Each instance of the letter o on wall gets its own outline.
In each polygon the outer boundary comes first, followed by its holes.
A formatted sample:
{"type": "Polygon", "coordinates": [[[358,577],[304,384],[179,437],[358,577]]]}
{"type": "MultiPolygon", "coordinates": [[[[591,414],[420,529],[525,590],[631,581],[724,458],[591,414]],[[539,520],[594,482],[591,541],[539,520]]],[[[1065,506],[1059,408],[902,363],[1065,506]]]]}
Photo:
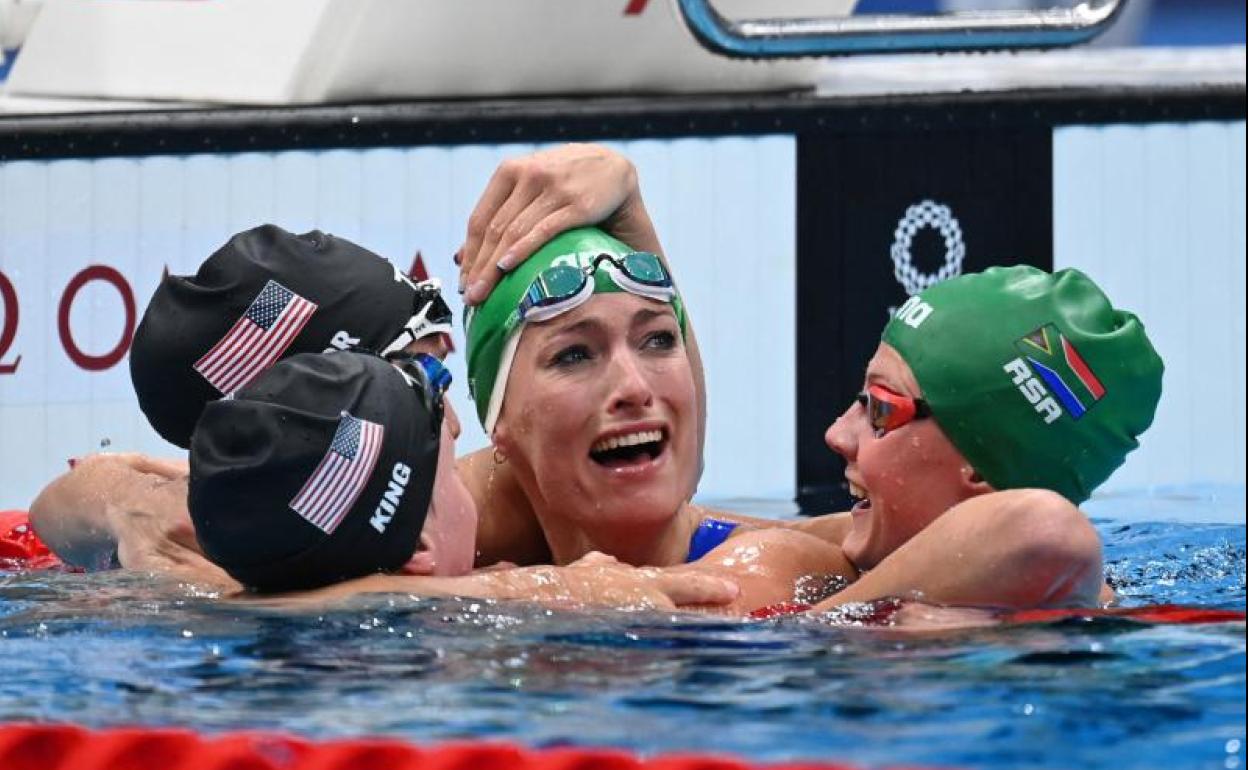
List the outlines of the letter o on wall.
{"type": "Polygon", "coordinates": [[[63,347],[71,360],[81,368],[90,371],[102,371],[115,366],[125,355],[129,347],[136,323],[136,308],[133,293],[124,277],[114,268],[101,265],[92,265],[81,271],[72,278],[62,296],[58,310],[58,330],[63,347]],[[102,355],[96,356],[85,353],[76,345],[70,326],[70,313],[74,301],[79,291],[92,281],[102,281],[113,286],[120,295],[124,306],[125,320],[124,330],[120,340],[112,349],[102,355]]]}
{"type": "Polygon", "coordinates": [[[3,363],[3,359],[13,342],[17,332],[19,317],[18,295],[8,277],[0,271],[0,305],[3,309],[3,316],[0,316],[0,374],[13,374],[20,363],[21,357],[8,364],[3,363]]]}

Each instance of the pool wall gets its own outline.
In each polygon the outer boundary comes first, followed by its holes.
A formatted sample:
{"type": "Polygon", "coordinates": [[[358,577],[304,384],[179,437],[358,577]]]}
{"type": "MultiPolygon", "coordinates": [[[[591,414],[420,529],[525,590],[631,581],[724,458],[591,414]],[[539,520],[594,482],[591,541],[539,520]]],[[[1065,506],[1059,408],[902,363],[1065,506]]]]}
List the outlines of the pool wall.
{"type": "MultiPolygon", "coordinates": [[[[1110,488],[1209,481],[1244,483],[1244,88],[1238,87],[828,98],[816,94],[350,106],[256,110],[225,109],[109,115],[0,117],[0,507],[25,506],[70,457],[104,449],[176,454],[150,431],[134,404],[126,362],[130,333],[163,269],[187,273],[233,232],[269,220],[294,230],[317,228],[359,241],[408,269],[449,277],[467,214],[497,161],[547,143],[576,139],[611,142],[639,165],[644,194],[692,309],[710,380],[710,423],[703,497],[801,499],[810,508],[840,504],[840,469],[822,443],[823,429],[852,393],[886,316],[923,277],[1007,261],[1083,268],[1106,285],[1119,304],[1138,310],[1170,363],[1162,411],[1143,448],[1111,482],[1110,488]]],[[[484,446],[484,436],[472,425],[460,448],[484,446]]],[[[463,383],[462,355],[451,368],[463,383]]],[[[458,390],[460,412],[471,413],[458,390]]]]}
{"type": "Polygon", "coordinates": [[[1163,397],[1154,423],[1136,452],[1112,479],[1109,489],[1127,489],[1195,482],[1243,485],[1245,464],[1244,400],[1245,364],[1245,123],[1232,121],[1212,123],[1064,127],[1054,132],[1054,266],[1079,267],[1097,278],[1116,302],[1137,312],[1167,364],[1163,397]]]}

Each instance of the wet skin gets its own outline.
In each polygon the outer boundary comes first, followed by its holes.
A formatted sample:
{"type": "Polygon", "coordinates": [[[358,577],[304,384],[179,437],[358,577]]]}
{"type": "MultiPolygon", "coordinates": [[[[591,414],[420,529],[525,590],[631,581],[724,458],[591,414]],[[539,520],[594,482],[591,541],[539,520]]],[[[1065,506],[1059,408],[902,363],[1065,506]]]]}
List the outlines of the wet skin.
{"type": "MultiPolygon", "coordinates": [[[[825,432],[827,446],[847,460],[846,479],[862,499],[852,510],[852,526],[841,547],[859,569],[870,569],[951,508],[970,497],[992,491],[978,476],[933,419],[916,419],[879,437],[862,406],[855,401],[825,432]]],[[[882,342],[867,367],[864,385],[878,385],[903,396],[921,399],[922,393],[909,366],[892,347],[882,342]]]]}
{"type": "Polygon", "coordinates": [[[585,304],[552,320],[527,326],[518,345],[494,441],[506,455],[541,521],[556,563],[565,563],[596,549],[633,564],[679,563],[683,558],[694,517],[681,514],[693,490],[698,468],[697,403],[693,374],[674,313],[669,305],[622,292],[596,295],[585,304]],[[612,445],[620,441],[637,443],[633,451],[612,445]]]}

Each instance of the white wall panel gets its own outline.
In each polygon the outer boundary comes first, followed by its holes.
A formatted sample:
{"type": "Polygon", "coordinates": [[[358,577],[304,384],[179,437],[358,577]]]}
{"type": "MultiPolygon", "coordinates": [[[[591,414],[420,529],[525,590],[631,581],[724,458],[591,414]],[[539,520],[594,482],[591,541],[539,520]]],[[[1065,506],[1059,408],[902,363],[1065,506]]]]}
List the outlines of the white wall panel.
{"type": "Polygon", "coordinates": [[[1054,266],[1082,268],[1103,286],[1116,305],[1135,311],[1144,321],[1150,336],[1167,364],[1163,396],[1154,425],[1122,469],[1111,480],[1106,490],[1202,482],[1243,483],[1245,462],[1244,399],[1245,130],[1243,122],[1176,125],[1077,127],[1058,130],[1054,138],[1054,266]]]}
{"type": "MultiPolygon", "coordinates": [[[[133,401],[127,360],[103,371],[86,372],[67,358],[57,331],[56,309],[68,281],[89,264],[105,265],[120,271],[133,291],[140,316],[164,269],[189,274],[233,233],[268,220],[294,231],[321,229],[357,241],[408,269],[419,250],[430,273],[448,278],[447,299],[459,314],[452,254],[462,243],[468,215],[500,159],[532,151],[532,144],[444,148],[403,148],[0,163],[0,268],[15,285],[21,302],[17,341],[0,365],[22,355],[17,373],[0,376],[0,507],[26,506],[44,483],[65,468],[65,459],[102,448],[178,454],[149,428],[133,401]]],[[[645,195],[695,319],[710,381],[710,426],[702,494],[707,497],[792,497],[794,473],[793,277],[795,269],[795,150],[792,138],[624,142],[615,145],[638,162],[645,195]]],[[[99,281],[86,284],[71,307],[70,326],[78,346],[90,356],[107,352],[122,334],[124,319],[117,290],[99,281]]],[[[459,446],[464,452],[486,445],[466,397],[463,355],[450,362],[457,381],[453,398],[467,428],[459,446]]]]}
{"type": "Polygon", "coordinates": [[[230,181],[230,190],[227,202],[227,216],[228,228],[232,231],[239,231],[249,228],[257,222],[275,221],[276,178],[274,156],[266,153],[246,153],[230,157],[228,165],[228,177],[230,181]]]}
{"type": "Polygon", "coordinates": [[[282,223],[283,227],[293,232],[305,232],[318,227],[317,205],[318,197],[318,167],[316,162],[317,154],[303,151],[288,151],[275,154],[275,183],[274,187],[275,203],[274,223],[282,223]]]}
{"type": "Polygon", "coordinates": [[[691,310],[708,376],[707,464],[699,491],[706,497],[754,497],[791,499],[794,493],[795,326],[796,212],[795,144],[788,137],[753,139],[642,141],[616,145],[637,164],[644,197],[691,310]]]}

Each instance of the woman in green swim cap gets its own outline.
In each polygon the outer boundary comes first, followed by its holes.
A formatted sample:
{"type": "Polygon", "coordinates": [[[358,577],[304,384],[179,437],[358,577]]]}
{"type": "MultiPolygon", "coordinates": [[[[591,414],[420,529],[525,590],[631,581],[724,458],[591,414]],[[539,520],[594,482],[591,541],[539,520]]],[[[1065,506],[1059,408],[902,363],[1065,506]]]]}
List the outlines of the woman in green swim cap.
{"type": "MultiPolygon", "coordinates": [[[[742,522],[771,527],[776,524],[710,511],[690,503],[699,470],[698,409],[693,369],[685,344],[687,325],[683,304],[661,257],[635,250],[600,230],[582,227],[557,236],[501,280],[487,300],[467,314],[469,385],[481,422],[533,508],[556,564],[567,564],[597,550],[634,565],[670,566],[697,559],[715,548],[742,522]]],[[[841,572],[849,567],[836,555],[818,568],[841,572]]],[[[773,595],[786,599],[792,579],[773,595]]]]}
{"type": "Polygon", "coordinates": [[[1021,265],[957,277],[913,297],[886,326],[880,346],[868,367],[862,395],[826,433],[827,445],[847,459],[849,487],[860,500],[854,509],[853,527],[842,546],[858,566],[869,569],[941,514],[963,500],[994,490],[1046,489],[1073,507],[1082,502],[1121,464],[1151,422],[1161,391],[1162,364],[1135,315],[1114,308],[1101,290],[1077,269],[1052,273],[1021,265]]]}

